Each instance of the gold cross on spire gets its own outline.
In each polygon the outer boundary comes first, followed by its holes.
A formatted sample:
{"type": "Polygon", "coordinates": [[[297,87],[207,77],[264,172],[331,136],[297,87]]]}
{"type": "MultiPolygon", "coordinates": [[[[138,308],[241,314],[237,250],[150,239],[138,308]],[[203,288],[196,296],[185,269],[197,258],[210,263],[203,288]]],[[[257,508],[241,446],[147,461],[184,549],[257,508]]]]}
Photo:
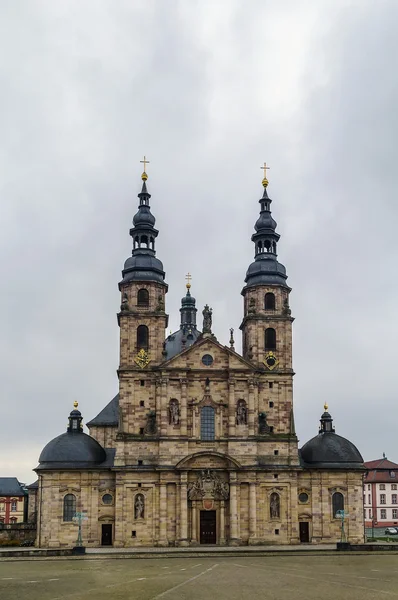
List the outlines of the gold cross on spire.
{"type": "Polygon", "coordinates": [[[139,162],[144,164],[144,170],[141,177],[143,181],[147,180],[148,177],[146,171],[146,164],[149,164],[150,162],[151,161],[147,160],[145,155],[144,154],[144,159],[139,162]]]}
{"type": "Polygon", "coordinates": [[[187,281],[186,288],[189,290],[191,286],[191,283],[190,282],[192,278],[191,273],[190,275],[189,271],[185,277],[187,281]]]}
{"type": "Polygon", "coordinates": [[[262,167],[260,167],[264,172],[264,177],[262,181],[263,186],[267,188],[268,182],[266,171],[268,169],[269,171],[270,167],[266,165],[268,164],[265,161],[264,164],[262,167]]]}

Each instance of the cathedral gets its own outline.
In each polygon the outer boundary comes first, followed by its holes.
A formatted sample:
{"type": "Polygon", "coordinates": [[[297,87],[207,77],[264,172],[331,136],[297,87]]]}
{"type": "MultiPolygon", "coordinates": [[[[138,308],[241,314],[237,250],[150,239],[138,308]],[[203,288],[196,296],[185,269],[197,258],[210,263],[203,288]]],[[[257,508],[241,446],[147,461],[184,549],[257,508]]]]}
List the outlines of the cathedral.
{"type": "Polygon", "coordinates": [[[265,168],[259,214],[253,232],[254,260],[248,268],[241,293],[243,297],[242,331],[242,355],[235,351],[233,329],[228,347],[218,341],[212,330],[212,309],[204,306],[202,330],[198,329],[196,300],[191,293],[190,276],[181,302],[179,330],[167,335],[166,295],[168,287],[162,262],[157,258],[155,249],[158,233],[151,209],[145,162],[139,204],[130,232],[133,247],[131,256],[125,261],[120,284],[120,309],[117,316],[120,332],[119,392],[87,425],[90,435],[83,432],[83,418],[76,402],[70,414],[67,431],[50,441],[41,452],[36,470],[38,478],[37,546],[54,548],[75,546],[77,535],[76,514],[84,517],[81,528],[82,542],[85,547],[111,546],[127,548],[144,546],[253,545],[348,542],[362,542],[364,537],[363,492],[364,465],[360,452],[351,442],[335,433],[334,423],[326,405],[320,419],[319,432],[299,449],[294,422],[293,397],[292,330],[293,320],[286,269],[277,259],[278,227],[272,215],[265,168]]]}

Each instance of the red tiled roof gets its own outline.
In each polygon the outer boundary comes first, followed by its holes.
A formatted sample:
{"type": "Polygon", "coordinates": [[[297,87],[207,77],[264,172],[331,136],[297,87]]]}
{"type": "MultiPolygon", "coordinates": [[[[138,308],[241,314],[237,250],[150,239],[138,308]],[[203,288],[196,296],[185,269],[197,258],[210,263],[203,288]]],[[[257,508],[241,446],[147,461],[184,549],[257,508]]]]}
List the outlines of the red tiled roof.
{"type": "Polygon", "coordinates": [[[368,471],[364,481],[368,483],[373,482],[394,483],[398,483],[398,469],[394,470],[386,471],[380,471],[374,470],[368,471]],[[391,473],[393,473],[396,475],[391,476],[391,473]]]}
{"type": "Polygon", "coordinates": [[[375,460],[366,462],[365,461],[364,465],[366,468],[370,470],[375,469],[386,469],[391,470],[398,469],[398,464],[394,463],[386,458],[383,458],[375,460]]]}

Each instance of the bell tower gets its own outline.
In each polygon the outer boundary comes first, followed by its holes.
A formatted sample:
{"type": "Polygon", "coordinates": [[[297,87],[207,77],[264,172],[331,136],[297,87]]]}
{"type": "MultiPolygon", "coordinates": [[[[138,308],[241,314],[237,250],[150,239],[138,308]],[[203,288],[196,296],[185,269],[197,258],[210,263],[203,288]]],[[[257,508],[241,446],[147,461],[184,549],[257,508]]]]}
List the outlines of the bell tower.
{"type": "Polygon", "coordinates": [[[168,324],[168,316],[165,311],[165,297],[168,287],[164,280],[165,276],[162,263],[156,256],[155,243],[158,233],[154,226],[155,218],[151,212],[149,203],[151,196],[148,192],[146,182],[148,178],[145,168],[147,162],[144,156],[144,171],[141,177],[143,182],[141,191],[138,195],[139,201],[138,211],[133,218],[133,226],[130,230],[130,235],[133,239],[133,245],[132,256],[125,261],[124,268],[122,272],[123,279],[119,284],[119,289],[121,293],[121,306],[118,315],[118,321],[120,329],[120,369],[126,369],[137,368],[142,369],[149,365],[155,366],[164,360],[162,350],[165,339],[165,329],[168,324]]]}
{"type": "Polygon", "coordinates": [[[260,214],[254,226],[255,232],[251,238],[255,246],[255,257],[246,274],[245,283],[242,293],[244,300],[244,317],[241,325],[243,354],[244,358],[260,366],[264,366],[267,371],[292,371],[292,324],[293,320],[289,306],[289,295],[291,290],[286,283],[287,277],[285,267],[277,261],[277,246],[280,236],[276,231],[277,224],[271,214],[271,200],[267,194],[268,181],[266,175],[267,167],[264,163],[263,194],[260,200],[260,214]]]}

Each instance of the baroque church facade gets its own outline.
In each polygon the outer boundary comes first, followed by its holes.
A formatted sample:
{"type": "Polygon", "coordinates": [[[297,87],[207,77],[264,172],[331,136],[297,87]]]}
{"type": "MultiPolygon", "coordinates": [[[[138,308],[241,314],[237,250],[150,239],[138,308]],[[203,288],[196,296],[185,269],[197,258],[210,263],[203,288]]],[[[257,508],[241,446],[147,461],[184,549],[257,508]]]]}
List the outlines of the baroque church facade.
{"type": "Polygon", "coordinates": [[[76,405],[70,414],[67,431],[48,443],[39,457],[38,488],[37,546],[43,547],[75,546],[77,531],[74,513],[85,513],[82,532],[84,546],[112,545],[116,547],[161,546],[329,543],[341,540],[341,510],[346,514],[344,526],[347,541],[362,542],[364,527],[362,496],[364,467],[360,453],[350,441],[336,434],[326,404],[318,433],[299,450],[293,412],[292,318],[285,267],[276,259],[279,239],[264,176],[260,210],[253,237],[255,256],[247,271],[243,289],[242,354],[235,352],[232,329],[229,347],[219,343],[212,331],[212,310],[204,307],[202,332],[197,329],[197,309],[189,281],[180,307],[181,323],[179,330],[167,336],[166,294],[168,289],[162,263],[156,256],[155,245],[158,234],[151,208],[144,170],[138,208],[130,233],[134,244],[131,257],[126,260],[119,285],[121,302],[118,318],[120,337],[119,392],[87,426],[91,435],[83,433],[82,416],[76,405]]]}

